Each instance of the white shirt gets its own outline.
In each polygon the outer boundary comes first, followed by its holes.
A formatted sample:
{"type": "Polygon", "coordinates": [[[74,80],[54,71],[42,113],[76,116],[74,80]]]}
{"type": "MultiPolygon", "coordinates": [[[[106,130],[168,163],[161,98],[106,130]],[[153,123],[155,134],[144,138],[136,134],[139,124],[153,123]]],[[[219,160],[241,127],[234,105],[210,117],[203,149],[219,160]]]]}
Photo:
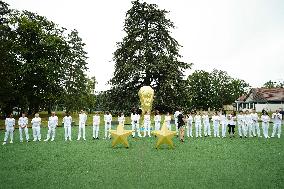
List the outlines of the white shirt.
{"type": "Polygon", "coordinates": [[[159,115],[155,115],[154,120],[154,121],[159,123],[160,121],[161,123],[161,116],[159,115]]]}
{"type": "Polygon", "coordinates": [[[231,115],[228,116],[229,120],[228,118],[228,124],[232,125],[236,125],[235,118],[236,120],[236,117],[231,115]]]}
{"type": "Polygon", "coordinates": [[[256,123],[257,121],[258,123],[259,118],[257,113],[251,113],[251,115],[252,121],[256,123]]]}
{"type": "Polygon", "coordinates": [[[203,122],[204,124],[208,124],[209,122],[209,116],[208,115],[204,115],[202,116],[203,122]]]}
{"type": "Polygon", "coordinates": [[[39,117],[36,118],[36,117],[32,119],[31,124],[32,122],[32,127],[40,127],[41,122],[41,118],[39,117]]]}
{"type": "Polygon", "coordinates": [[[221,124],[227,124],[227,120],[226,116],[222,114],[221,116],[220,114],[220,120],[221,124]]]}
{"type": "Polygon", "coordinates": [[[63,119],[64,126],[70,127],[72,124],[72,117],[70,116],[65,116],[63,119]]]}
{"type": "Polygon", "coordinates": [[[247,124],[251,124],[252,122],[252,118],[250,114],[245,114],[247,115],[244,115],[246,125],[247,124]]]}
{"type": "Polygon", "coordinates": [[[166,115],[165,117],[165,121],[169,124],[171,120],[171,116],[170,115],[166,115]]]}
{"type": "Polygon", "coordinates": [[[124,115],[120,116],[119,115],[118,120],[119,124],[122,124],[123,125],[125,121],[125,119],[124,115]]]}
{"type": "Polygon", "coordinates": [[[187,119],[187,123],[191,125],[192,125],[193,119],[192,115],[189,115],[187,119]]]}
{"type": "Polygon", "coordinates": [[[18,125],[21,127],[24,127],[28,125],[28,118],[26,117],[20,117],[18,121],[18,125]]]}
{"type": "Polygon", "coordinates": [[[269,123],[270,119],[271,118],[267,115],[262,115],[261,118],[262,122],[265,123],[269,123]]]}
{"type": "Polygon", "coordinates": [[[13,118],[7,118],[6,117],[5,122],[6,127],[13,127],[15,124],[15,119],[13,118]]]}
{"type": "Polygon", "coordinates": [[[87,115],[84,113],[80,113],[79,116],[79,122],[84,123],[86,123],[87,119],[87,115]]]}
{"type": "Polygon", "coordinates": [[[94,115],[93,118],[93,125],[99,125],[100,123],[100,116],[98,115],[94,115]]]}
{"type": "Polygon", "coordinates": [[[50,116],[48,122],[48,126],[50,126],[54,127],[58,125],[58,117],[56,116],[50,116]]]}
{"type": "Polygon", "coordinates": [[[272,117],[274,121],[274,123],[281,123],[282,118],[282,114],[278,113],[274,113],[273,112],[272,117]]]}
{"type": "Polygon", "coordinates": [[[219,125],[220,117],[219,116],[213,115],[212,118],[213,124],[217,125],[218,123],[219,125]]]}
{"type": "Polygon", "coordinates": [[[243,115],[239,114],[238,113],[237,118],[238,124],[243,124],[244,122],[244,115],[242,114],[243,115]]]}
{"type": "Polygon", "coordinates": [[[195,123],[201,123],[201,116],[200,115],[197,115],[194,117],[195,123]]]}
{"type": "Polygon", "coordinates": [[[139,123],[140,117],[140,115],[138,114],[131,114],[131,121],[133,122],[137,121],[135,122],[139,123]]]}
{"type": "Polygon", "coordinates": [[[177,118],[180,113],[181,112],[177,111],[174,113],[174,119],[177,121],[179,119],[177,118]]]}
{"type": "Polygon", "coordinates": [[[107,123],[111,123],[112,119],[112,115],[110,114],[107,115],[106,113],[104,116],[104,121],[107,123]]]}
{"type": "Polygon", "coordinates": [[[148,123],[146,124],[150,123],[151,120],[150,115],[146,114],[145,116],[144,114],[144,122],[145,124],[148,123]]]}

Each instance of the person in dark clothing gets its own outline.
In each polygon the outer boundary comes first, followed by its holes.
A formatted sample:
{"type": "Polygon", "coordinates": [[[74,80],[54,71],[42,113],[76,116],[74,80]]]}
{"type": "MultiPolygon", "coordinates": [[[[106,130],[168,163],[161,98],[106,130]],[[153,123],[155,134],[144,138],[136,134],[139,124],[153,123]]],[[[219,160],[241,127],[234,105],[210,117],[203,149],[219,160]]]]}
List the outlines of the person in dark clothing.
{"type": "Polygon", "coordinates": [[[231,137],[229,138],[234,137],[235,129],[234,131],[236,124],[236,112],[231,112],[233,113],[229,115],[228,118],[228,125],[229,129],[228,131],[230,136],[231,137]]]}
{"type": "Polygon", "coordinates": [[[178,120],[178,124],[179,134],[181,142],[184,142],[184,131],[185,119],[182,113],[182,110],[178,116],[177,115],[178,120]]]}

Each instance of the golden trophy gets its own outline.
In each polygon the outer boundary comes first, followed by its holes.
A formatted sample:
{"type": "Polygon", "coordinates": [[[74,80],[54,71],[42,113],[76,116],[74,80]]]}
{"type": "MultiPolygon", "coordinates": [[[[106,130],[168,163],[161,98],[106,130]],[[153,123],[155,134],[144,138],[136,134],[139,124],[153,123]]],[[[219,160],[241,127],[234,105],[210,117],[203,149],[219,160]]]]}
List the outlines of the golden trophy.
{"type": "Polygon", "coordinates": [[[142,87],[141,87],[138,93],[140,101],[142,111],[142,115],[144,115],[148,112],[151,113],[153,100],[154,96],[154,90],[149,86],[144,86],[142,87]]]}

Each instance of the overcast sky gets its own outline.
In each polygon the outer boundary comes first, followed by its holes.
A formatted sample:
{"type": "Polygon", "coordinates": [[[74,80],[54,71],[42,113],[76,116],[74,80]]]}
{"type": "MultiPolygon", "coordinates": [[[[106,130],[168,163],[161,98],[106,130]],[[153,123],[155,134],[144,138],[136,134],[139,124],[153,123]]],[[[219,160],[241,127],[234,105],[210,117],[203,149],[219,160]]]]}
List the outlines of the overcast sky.
{"type": "MultiPolygon", "coordinates": [[[[176,29],[172,31],[172,34],[183,47],[180,51],[183,61],[194,63],[193,69],[185,74],[189,74],[197,69],[202,69],[211,72],[214,68],[227,71],[231,76],[243,79],[248,82],[253,87],[260,87],[265,82],[269,80],[284,80],[284,0],[166,0],[144,0],[149,3],[155,3],[161,8],[170,11],[168,17],[175,23],[176,29]]],[[[77,29],[86,44],[86,50],[88,54],[89,69],[88,76],[95,76],[98,82],[96,89],[98,91],[105,90],[109,88],[106,83],[112,76],[114,69],[114,62],[112,62],[112,54],[116,48],[116,42],[120,42],[125,34],[122,30],[126,12],[131,6],[131,0],[16,0],[3,0],[10,4],[10,8],[32,11],[44,16],[58,24],[62,27],[69,29],[77,29]]]]}

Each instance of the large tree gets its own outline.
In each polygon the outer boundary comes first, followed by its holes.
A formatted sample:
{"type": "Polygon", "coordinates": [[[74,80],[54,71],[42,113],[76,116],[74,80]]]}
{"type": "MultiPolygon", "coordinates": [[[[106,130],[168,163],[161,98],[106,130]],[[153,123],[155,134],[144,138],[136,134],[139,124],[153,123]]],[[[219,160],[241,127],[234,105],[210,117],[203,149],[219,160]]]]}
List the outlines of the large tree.
{"type": "Polygon", "coordinates": [[[263,86],[263,88],[284,88],[284,81],[280,82],[282,81],[274,81],[270,80],[266,82],[265,82],[263,86]]]}
{"type": "Polygon", "coordinates": [[[59,104],[69,110],[75,110],[85,107],[94,102],[90,96],[90,80],[86,77],[87,63],[87,54],[84,50],[85,45],[75,29],[70,32],[44,17],[28,11],[24,11],[10,10],[7,4],[1,2],[1,15],[0,19],[1,23],[0,30],[1,34],[0,53],[1,51],[0,73],[1,77],[0,84],[0,107],[4,112],[9,113],[14,106],[22,108],[22,110],[29,110],[29,113],[36,112],[43,108],[49,111],[59,104]]]}
{"type": "Polygon", "coordinates": [[[179,90],[181,85],[183,84],[183,74],[185,70],[190,68],[191,64],[180,61],[181,56],[179,53],[180,44],[171,36],[171,29],[175,29],[173,22],[167,18],[168,11],[160,9],[154,4],[150,4],[137,0],[132,2],[132,7],[127,11],[124,25],[124,29],[126,35],[121,42],[117,43],[117,49],[114,53],[115,69],[113,78],[109,81],[112,86],[110,94],[111,98],[114,102],[112,109],[123,110],[129,109],[133,106],[139,106],[139,99],[137,94],[140,87],[147,85],[149,85],[155,90],[154,106],[169,109],[179,106],[181,101],[180,99],[183,98],[183,90],[179,90]]]}

